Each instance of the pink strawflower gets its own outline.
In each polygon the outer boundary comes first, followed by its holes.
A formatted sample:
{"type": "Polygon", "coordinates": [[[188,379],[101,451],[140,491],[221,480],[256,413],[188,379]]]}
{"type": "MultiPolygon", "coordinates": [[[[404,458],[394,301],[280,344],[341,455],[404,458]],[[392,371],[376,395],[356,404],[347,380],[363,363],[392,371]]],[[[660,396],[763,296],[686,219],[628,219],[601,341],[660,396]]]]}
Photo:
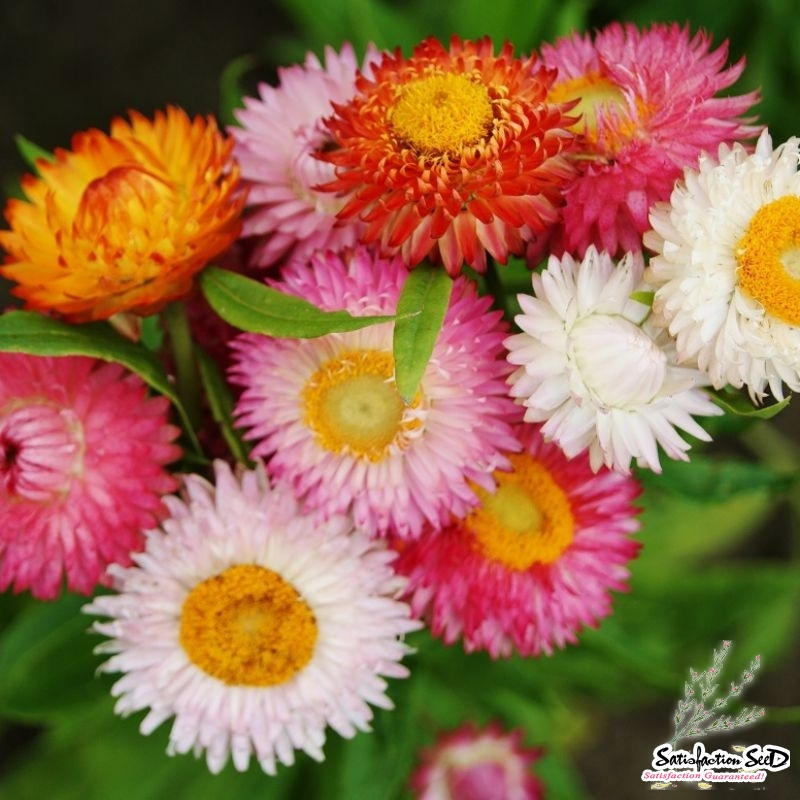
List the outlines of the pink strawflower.
{"type": "Polygon", "coordinates": [[[505,732],[495,723],[480,730],[470,723],[452,732],[441,736],[433,747],[423,752],[421,762],[411,779],[411,787],[416,800],[540,800],[544,796],[542,784],[531,772],[531,768],[541,755],[540,748],[526,748],[522,746],[523,731],[517,729],[505,732]]]}
{"type": "MultiPolygon", "coordinates": [[[[252,455],[268,458],[269,472],[279,480],[290,482],[305,506],[323,518],[352,511],[358,526],[378,536],[391,530],[404,537],[418,536],[424,525],[444,526],[452,515],[462,516],[478,502],[473,483],[491,488],[493,471],[509,465],[504,452],[518,448],[508,422],[521,418],[521,410],[510,400],[504,380],[511,370],[503,361],[504,324],[498,311],[490,311],[491,298],[478,296],[473,284],[465,278],[456,279],[445,320],[416,396],[406,405],[394,383],[393,323],[381,323],[357,331],[302,340],[244,334],[235,340],[232,382],[244,388],[234,413],[247,438],[256,442],[252,455]]],[[[308,265],[287,269],[276,287],[328,310],[344,309],[354,315],[393,314],[408,272],[399,258],[381,259],[362,248],[344,255],[316,254],[308,265]]]]}
{"type": "Polygon", "coordinates": [[[214,463],[214,485],[197,475],[185,476],[182,497],[167,497],[170,515],[159,528],[147,531],[144,551],[135,555],[133,567],[110,567],[116,593],[97,596],[83,611],[109,619],[94,623],[93,630],[108,637],[95,651],[109,656],[99,671],[122,674],[114,684],[115,711],[123,716],[146,710],[138,727],[145,736],[170,721],[168,753],[204,755],[209,770],[217,774],[230,760],[237,771],[246,771],[255,760],[267,774],[275,774],[280,763],[291,767],[298,750],[321,762],[328,727],[345,739],[370,730],[375,708],[391,709],[387,678],[407,678],[409,669],[400,662],[411,651],[403,637],[420,627],[399,597],[405,582],[390,567],[395,554],[339,516],[319,525],[300,512],[288,489],[272,487],[260,463],[252,470],[235,470],[220,460],[214,463]]]}
{"type": "Polygon", "coordinates": [[[180,449],[173,442],[179,431],[167,422],[168,402],[164,397],[149,398],[140,377],[127,373],[120,365],[80,356],[46,357],[0,352],[0,591],[12,586],[15,592],[29,589],[38,599],[56,598],[65,577],[67,590],[88,594],[102,581],[105,568],[110,563],[129,564],[132,552],[143,547],[142,530],[151,527],[166,513],[161,496],[173,491],[178,483],[163,467],[180,456],[180,449]]]}
{"type": "MultiPolygon", "coordinates": [[[[278,70],[279,85],[274,87],[264,83],[258,87],[259,98],[244,97],[245,108],[235,113],[242,127],[229,129],[236,142],[234,153],[240,164],[242,177],[249,188],[247,206],[250,211],[244,220],[243,237],[259,237],[251,257],[253,264],[266,267],[285,259],[305,260],[316,249],[338,249],[355,244],[365,225],[357,220],[344,222],[336,218],[344,203],[342,199],[316,190],[316,186],[334,179],[334,168],[314,156],[331,144],[331,138],[321,121],[333,113],[332,103],[347,101],[353,93],[358,65],[352,46],[345,44],[340,53],[326,46],[324,66],[313,52],[308,54],[303,65],[295,65],[278,70]]],[[[377,58],[377,52],[371,45],[364,60],[363,70],[369,75],[370,61],[377,58]]]]}
{"type": "Polygon", "coordinates": [[[408,576],[412,611],[427,620],[433,634],[449,645],[462,638],[465,651],[487,650],[494,659],[517,652],[524,656],[547,654],[576,640],[576,633],[584,626],[594,627],[611,612],[610,591],[626,591],[627,563],[636,556],[640,545],[629,537],[639,527],[633,502],[640,490],[634,479],[603,468],[594,474],[585,454],[569,460],[557,446],[543,441],[538,426],[522,424],[517,432],[524,452],[511,455],[512,471],[495,474],[499,487],[495,494],[480,490],[481,505],[463,520],[456,520],[444,531],[427,533],[416,541],[398,543],[397,572],[408,576]]]}
{"type": "Polygon", "coordinates": [[[632,24],[612,23],[594,35],[576,33],[540,48],[544,65],[558,69],[558,78],[549,95],[553,101],[580,100],[574,112],[584,114],[573,130],[580,135],[576,160],[580,175],[566,189],[562,223],[549,241],[539,241],[529,253],[536,262],[547,252],[561,255],[565,250],[582,257],[590,243],[616,257],[624,252],[642,250],[642,234],[649,228],[648,211],[655,201],[668,199],[674,183],[686,166],[693,166],[701,151],[716,152],[718,144],[755,136],[760,128],[741,117],[758,101],[758,92],[716,98],[715,94],[731,86],[744,70],[744,58],[726,68],[728,54],[727,41],[713,51],[710,36],[702,30],[691,37],[688,27],[656,23],[646,30],[639,30],[632,24]]]}

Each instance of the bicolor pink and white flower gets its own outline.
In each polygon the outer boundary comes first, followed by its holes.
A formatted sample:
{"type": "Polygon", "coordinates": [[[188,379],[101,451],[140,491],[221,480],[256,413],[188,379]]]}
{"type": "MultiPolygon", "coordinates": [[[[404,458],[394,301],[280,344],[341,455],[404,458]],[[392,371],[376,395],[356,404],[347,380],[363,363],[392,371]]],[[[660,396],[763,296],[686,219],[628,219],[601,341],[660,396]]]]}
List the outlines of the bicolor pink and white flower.
{"type": "Polygon", "coordinates": [[[642,281],[643,262],[640,256],[629,253],[617,264],[606,254],[590,246],[581,262],[565,254],[560,260],[552,256],[542,273],[531,276],[535,296],[519,295],[522,313],[515,318],[521,332],[507,338],[508,360],[519,367],[510,379],[512,393],[525,407],[525,420],[543,423],[542,432],[546,439],[557,442],[569,458],[587,450],[594,470],[603,465],[627,473],[632,462],[660,473],[659,446],[670,459],[688,460],[689,443],[679,434],[679,429],[705,442],[711,438],[693,417],[717,415],[723,413],[702,389],[709,380],[694,367],[678,366],[675,344],[663,328],[652,324],[649,305],[635,298],[635,292],[649,289],[642,281]]]}
{"type": "MultiPolygon", "coordinates": [[[[333,113],[333,104],[347,101],[354,92],[358,64],[353,48],[346,43],[338,53],[332,47],[325,47],[324,65],[315,54],[309,52],[304,63],[278,69],[279,86],[263,83],[258,86],[259,98],[244,97],[244,108],[235,113],[240,126],[229,129],[235,140],[234,152],[241,168],[242,177],[249,192],[243,234],[254,243],[251,258],[253,265],[266,267],[284,260],[306,260],[314,250],[335,249],[354,245],[365,225],[357,220],[342,221],[336,218],[345,201],[314,187],[334,179],[333,167],[315,157],[332,142],[322,121],[333,113]]],[[[374,47],[369,47],[362,68],[369,75],[371,62],[379,57],[374,47]]]]}
{"type": "MultiPolygon", "coordinates": [[[[235,340],[231,381],[244,388],[234,413],[247,438],[255,442],[254,455],[268,459],[268,469],[277,480],[289,482],[306,508],[324,518],[337,513],[353,513],[358,526],[378,536],[392,531],[406,537],[418,536],[424,526],[442,527],[454,516],[462,516],[478,502],[473,485],[493,486],[492,472],[509,464],[505,452],[518,448],[509,423],[522,415],[509,395],[505,381],[511,370],[504,361],[503,339],[508,331],[499,312],[490,310],[491,298],[478,296],[474,284],[463,277],[455,281],[444,323],[415,397],[406,404],[395,387],[392,348],[393,323],[381,323],[356,331],[300,340],[244,334],[235,340]]],[[[326,310],[346,310],[354,315],[393,314],[408,272],[399,258],[380,259],[364,248],[339,256],[332,253],[314,255],[309,265],[286,269],[276,288],[301,297],[326,310]]]]}
{"type": "Polygon", "coordinates": [[[185,476],[183,497],[167,497],[170,515],[159,528],[147,532],[145,551],[134,555],[134,566],[110,568],[117,593],[98,596],[83,610],[106,620],[94,622],[93,630],[109,638],[95,649],[110,656],[100,670],[123,674],[112,687],[117,712],[123,716],[146,710],[139,729],[146,735],[171,718],[168,752],[204,755],[210,771],[219,772],[230,758],[238,771],[245,771],[253,758],[271,775],[279,763],[291,766],[298,750],[321,762],[328,726],[347,739],[369,729],[374,707],[392,709],[386,678],[405,678],[409,672],[400,662],[409,650],[402,637],[419,627],[406,604],[398,599],[405,582],[392,571],[393,553],[355,528],[349,518],[336,516],[322,525],[301,514],[290,492],[270,487],[263,465],[236,473],[220,460],[215,465],[215,485],[196,475],[185,476]]]}
{"type": "Polygon", "coordinates": [[[463,519],[455,520],[441,532],[428,531],[415,541],[398,542],[397,572],[409,578],[408,593],[414,614],[425,620],[433,634],[449,645],[461,640],[467,652],[486,651],[493,657],[550,655],[553,650],[577,641],[577,634],[584,626],[595,627],[612,612],[611,592],[627,590],[628,564],[638,553],[639,543],[630,537],[638,530],[637,509],[633,504],[641,489],[633,478],[604,468],[594,472],[585,453],[568,460],[560,449],[542,438],[538,426],[523,424],[517,430],[523,452],[510,455],[511,470],[496,473],[497,491],[480,491],[481,504],[463,519]]]}
{"type": "Polygon", "coordinates": [[[686,25],[655,23],[643,31],[630,23],[612,23],[593,35],[576,33],[540,47],[543,64],[559,71],[549,96],[554,102],[579,101],[574,111],[583,115],[573,129],[578,136],[575,160],[579,176],[565,188],[561,225],[531,249],[536,262],[546,253],[558,255],[568,252],[582,257],[591,243],[617,258],[627,251],[642,251],[642,234],[649,228],[648,211],[655,201],[666,200],[685,167],[694,165],[701,151],[715,152],[720,143],[754,137],[760,129],[743,117],[758,101],[758,92],[727,96],[716,96],[737,81],[744,68],[744,59],[726,67],[728,52],[727,42],[713,50],[710,35],[701,31],[691,36],[686,25]]]}
{"type": "Polygon", "coordinates": [[[523,732],[519,729],[504,731],[497,723],[480,728],[468,723],[454,731],[440,736],[433,747],[423,751],[420,764],[412,776],[411,785],[415,800],[541,800],[544,795],[543,786],[531,771],[541,754],[541,749],[523,747],[523,732]]]}
{"type": "Polygon", "coordinates": [[[144,381],[119,365],[80,356],[48,357],[4,352],[0,354],[0,590],[29,591],[40,599],[54,599],[65,581],[67,590],[88,594],[101,582],[108,563],[130,564],[131,552],[143,547],[143,530],[156,524],[166,511],[162,498],[179,485],[164,466],[180,457],[181,450],[174,442],[179,430],[168,422],[168,402],[165,397],[148,398],[144,381]]]}

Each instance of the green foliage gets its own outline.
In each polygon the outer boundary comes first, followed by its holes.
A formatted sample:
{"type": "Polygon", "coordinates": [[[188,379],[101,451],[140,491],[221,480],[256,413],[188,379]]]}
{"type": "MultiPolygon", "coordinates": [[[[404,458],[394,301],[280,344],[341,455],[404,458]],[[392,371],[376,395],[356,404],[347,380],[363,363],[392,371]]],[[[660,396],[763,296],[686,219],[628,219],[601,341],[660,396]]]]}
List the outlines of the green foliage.
{"type": "Polygon", "coordinates": [[[235,403],[231,392],[216,362],[198,347],[194,348],[201,380],[214,422],[217,424],[230,451],[238,463],[250,464],[249,449],[234,426],[232,416],[235,403]]]}
{"type": "Polygon", "coordinates": [[[393,337],[393,353],[395,362],[396,382],[399,393],[408,404],[412,401],[430,358],[445,317],[452,289],[452,280],[441,267],[422,265],[411,271],[403,287],[397,306],[397,316],[393,337]]]}
{"type": "Polygon", "coordinates": [[[275,337],[312,338],[336,332],[357,330],[381,322],[394,320],[394,316],[368,316],[354,317],[344,311],[323,311],[301,298],[280,292],[254,280],[230,271],[209,267],[201,275],[200,283],[207,301],[222,319],[241,330],[275,337]]]}
{"type": "Polygon", "coordinates": [[[53,154],[35,144],[20,134],[15,137],[16,144],[21,156],[27,165],[33,170],[38,173],[38,162],[42,160],[49,162],[55,161],[53,154]]]}

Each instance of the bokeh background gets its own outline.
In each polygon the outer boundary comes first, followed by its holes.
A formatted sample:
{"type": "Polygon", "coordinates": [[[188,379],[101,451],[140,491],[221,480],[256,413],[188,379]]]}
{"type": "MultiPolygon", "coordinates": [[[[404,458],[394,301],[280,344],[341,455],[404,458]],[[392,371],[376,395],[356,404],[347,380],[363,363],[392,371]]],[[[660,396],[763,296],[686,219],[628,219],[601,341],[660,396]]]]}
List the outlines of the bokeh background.
{"type": "MultiPolygon", "coordinates": [[[[397,711],[377,716],[375,734],[344,743],[332,733],[325,766],[305,762],[270,779],[254,769],[242,776],[228,770],[214,779],[192,758],[165,757],[166,731],[140,738],[134,720],[115,719],[106,679],[98,679],[79,597],[41,605],[22,597],[0,596],[0,797],[4,800],[202,800],[216,798],[379,800],[404,797],[403,783],[420,747],[431,743],[440,728],[496,719],[525,729],[527,744],[546,748],[540,768],[550,799],[636,798],[649,788],[638,779],[656,745],[671,737],[671,718],[689,666],[705,670],[722,638],[735,641],[724,677],[735,678],[758,652],[764,666],[745,698],[769,709],[765,723],[713,740],[715,746],[755,742],[781,744],[800,758],[800,685],[798,533],[798,415],[792,406],[774,422],[744,423],[720,432],[714,449],[697,455],[708,471],[688,473],[676,464],[648,489],[642,555],[635,567],[631,593],[617,599],[615,616],[582,637],[580,646],[539,661],[513,660],[496,663],[420,639],[420,653],[410,661],[414,678],[392,687],[397,711]]],[[[111,118],[133,108],[149,115],[169,102],[228,121],[238,85],[251,92],[260,80],[275,81],[277,66],[301,61],[307,51],[351,41],[360,53],[368,42],[408,50],[425,35],[509,38],[522,53],[575,28],[588,30],[613,21],[676,21],[713,32],[715,42],[730,41],[731,61],[746,55],[748,65],[736,91],[760,87],[763,99],[756,112],[778,142],[800,132],[800,20],[792,0],[648,0],[642,1],[430,0],[274,0],[270,2],[191,0],[5,0],[0,21],[0,177],[5,195],[15,194],[23,164],[13,142],[18,133],[47,149],[68,145],[73,132],[95,126],[106,129],[111,118]]],[[[769,777],[765,788],[771,798],[800,797],[797,767],[769,777]]]]}

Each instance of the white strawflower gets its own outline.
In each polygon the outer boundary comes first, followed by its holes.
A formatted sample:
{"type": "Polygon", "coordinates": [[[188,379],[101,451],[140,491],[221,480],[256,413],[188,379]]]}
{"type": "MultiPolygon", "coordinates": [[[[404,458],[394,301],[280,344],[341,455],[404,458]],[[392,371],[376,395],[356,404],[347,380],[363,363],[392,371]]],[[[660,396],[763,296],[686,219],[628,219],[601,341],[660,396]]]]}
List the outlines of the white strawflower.
{"type": "Polygon", "coordinates": [[[526,406],[525,420],[543,423],[543,437],[556,442],[570,458],[588,448],[593,470],[603,465],[628,474],[631,461],[660,473],[658,444],[670,458],[685,460],[690,446],[678,432],[678,428],[706,442],[710,438],[691,416],[722,413],[699,387],[707,381],[696,369],[676,366],[674,346],[664,331],[653,328],[647,319],[648,306],[632,298],[633,293],[648,288],[641,284],[643,265],[641,258],[628,253],[617,267],[608,254],[590,247],[581,262],[565,254],[560,260],[552,256],[545,270],[531,278],[536,296],[519,295],[522,312],[515,320],[522,332],[506,339],[509,362],[520,367],[509,379],[512,394],[526,406]]]}
{"type": "Polygon", "coordinates": [[[762,400],[768,387],[774,398],[783,399],[784,384],[794,391],[800,390],[800,173],[800,139],[794,137],[773,150],[770,134],[763,132],[752,154],[739,144],[719,147],[718,160],[704,154],[695,170],[687,170],[683,181],[676,185],[669,204],[658,204],[649,214],[653,230],[645,234],[645,245],[655,252],[646,277],[656,290],[653,307],[655,322],[667,327],[676,340],[678,358],[706,372],[714,388],[746,386],[754,401],[762,400]]]}

